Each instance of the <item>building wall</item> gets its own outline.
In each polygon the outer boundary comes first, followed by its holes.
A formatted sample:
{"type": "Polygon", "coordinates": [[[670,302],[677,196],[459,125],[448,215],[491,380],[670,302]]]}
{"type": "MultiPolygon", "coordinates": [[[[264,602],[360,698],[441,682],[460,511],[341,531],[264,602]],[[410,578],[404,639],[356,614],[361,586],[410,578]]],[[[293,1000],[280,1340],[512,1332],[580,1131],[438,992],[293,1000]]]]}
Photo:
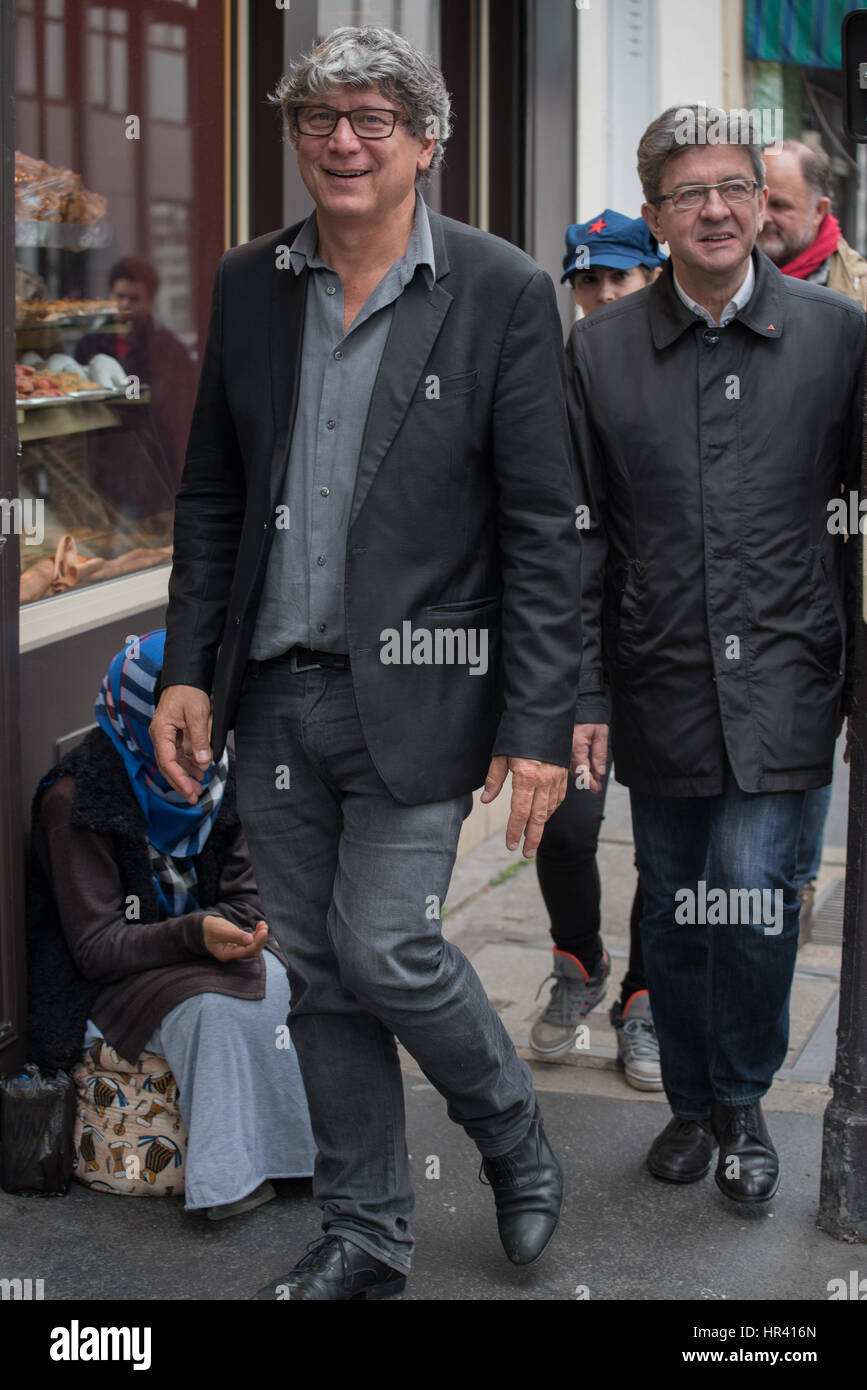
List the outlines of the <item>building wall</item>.
{"type": "Polygon", "coordinates": [[[638,217],[643,199],[635,166],[638,140],[649,122],[668,106],[697,102],[728,107],[743,105],[743,17],[741,0],[647,0],[608,0],[605,5],[591,1],[588,8],[578,10],[578,205],[575,219],[584,221],[607,207],[638,217]]]}
{"type": "MultiPolygon", "coordinates": [[[[575,9],[556,0],[538,0],[529,7],[527,128],[526,203],[525,248],[558,285],[562,269],[565,229],[574,219],[576,148],[576,34],[581,25],[575,9]]],[[[566,293],[557,293],[565,335],[574,319],[574,307],[566,285],[566,293]]]]}

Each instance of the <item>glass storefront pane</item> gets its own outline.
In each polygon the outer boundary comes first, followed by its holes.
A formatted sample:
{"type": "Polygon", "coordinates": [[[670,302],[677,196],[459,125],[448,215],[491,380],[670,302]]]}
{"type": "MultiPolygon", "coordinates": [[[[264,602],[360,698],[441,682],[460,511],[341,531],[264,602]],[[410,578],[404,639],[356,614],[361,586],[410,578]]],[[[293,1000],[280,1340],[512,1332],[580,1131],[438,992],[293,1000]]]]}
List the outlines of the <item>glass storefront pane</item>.
{"type": "Polygon", "coordinates": [[[213,272],[225,245],[225,49],[228,0],[155,0],[146,6],[132,0],[101,4],[16,0],[16,398],[20,452],[21,602],[33,602],[170,561],[173,499],[181,474],[207,324],[213,272]]]}

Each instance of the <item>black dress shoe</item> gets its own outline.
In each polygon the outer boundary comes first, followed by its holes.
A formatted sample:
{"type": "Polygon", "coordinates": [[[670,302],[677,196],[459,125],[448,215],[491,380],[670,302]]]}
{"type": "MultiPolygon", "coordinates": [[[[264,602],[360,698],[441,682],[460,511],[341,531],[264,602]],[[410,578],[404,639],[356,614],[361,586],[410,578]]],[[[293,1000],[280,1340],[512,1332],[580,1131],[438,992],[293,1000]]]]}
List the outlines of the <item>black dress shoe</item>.
{"type": "Polygon", "coordinates": [[[540,1257],[550,1242],[558,1223],[563,1200],[563,1175],[558,1161],[545,1136],[538,1106],[527,1137],[507,1154],[493,1158],[483,1158],[479,1175],[481,1181],[487,1180],[493,1190],[500,1238],[508,1259],[519,1265],[531,1264],[540,1257]]]}
{"type": "Polygon", "coordinates": [[[254,1300],[321,1300],[344,1301],[364,1299],[386,1299],[402,1292],[406,1282],[405,1275],[376,1259],[350,1241],[335,1235],[325,1237],[314,1245],[289,1274],[263,1288],[254,1296],[254,1300]]]}
{"type": "Polygon", "coordinates": [[[715,1179],[720,1190],[733,1200],[746,1203],[764,1202],[773,1197],[779,1187],[780,1163],[765,1122],[760,1103],[733,1107],[725,1106],[714,1100],[712,1111],[712,1124],[720,1145],[720,1150],[715,1179]]]}
{"type": "Polygon", "coordinates": [[[671,1182],[688,1183],[698,1181],[707,1175],[712,1163],[715,1144],[710,1122],[705,1120],[689,1120],[673,1117],[665,1128],[655,1139],[648,1153],[646,1162],[649,1170],[656,1178],[671,1182]]]}

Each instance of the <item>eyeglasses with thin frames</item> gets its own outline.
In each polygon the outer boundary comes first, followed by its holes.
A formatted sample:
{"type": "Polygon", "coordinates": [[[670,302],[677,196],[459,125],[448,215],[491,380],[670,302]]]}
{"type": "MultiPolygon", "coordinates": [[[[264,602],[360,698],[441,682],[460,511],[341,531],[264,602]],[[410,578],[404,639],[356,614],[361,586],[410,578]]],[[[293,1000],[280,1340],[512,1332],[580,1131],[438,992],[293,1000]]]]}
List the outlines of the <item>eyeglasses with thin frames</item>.
{"type": "Polygon", "coordinates": [[[357,137],[367,140],[385,139],[392,135],[397,124],[407,124],[400,117],[399,113],[387,108],[376,108],[360,107],[352,109],[339,109],[324,105],[318,106],[297,107],[294,114],[296,127],[301,134],[316,136],[330,136],[336,129],[340,119],[345,116],[348,120],[352,130],[357,137]]]}
{"type": "Polygon", "coordinates": [[[652,201],[657,206],[669,199],[674,210],[695,210],[704,207],[708,200],[711,189],[719,189],[722,197],[727,204],[733,204],[748,201],[754,196],[759,186],[756,180],[733,179],[713,184],[704,184],[685,186],[671,194],[661,195],[652,201]]]}

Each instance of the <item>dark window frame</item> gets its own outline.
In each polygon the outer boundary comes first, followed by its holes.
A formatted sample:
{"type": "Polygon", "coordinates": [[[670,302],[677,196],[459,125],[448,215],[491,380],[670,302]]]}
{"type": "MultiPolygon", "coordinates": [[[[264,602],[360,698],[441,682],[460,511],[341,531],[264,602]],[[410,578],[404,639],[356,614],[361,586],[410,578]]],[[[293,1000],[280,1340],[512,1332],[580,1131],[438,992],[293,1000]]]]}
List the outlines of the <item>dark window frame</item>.
{"type": "MultiPolygon", "coordinates": [[[[21,758],[19,738],[19,546],[14,536],[0,536],[0,773],[0,1017],[0,1073],[19,1071],[25,1060],[25,1028],[26,1024],[24,876],[25,830],[21,815],[21,758]]],[[[0,8],[0,158],[3,162],[0,183],[0,424],[0,496],[13,499],[18,493],[17,421],[14,394],[15,330],[14,269],[14,12],[11,5],[0,8]]]]}

